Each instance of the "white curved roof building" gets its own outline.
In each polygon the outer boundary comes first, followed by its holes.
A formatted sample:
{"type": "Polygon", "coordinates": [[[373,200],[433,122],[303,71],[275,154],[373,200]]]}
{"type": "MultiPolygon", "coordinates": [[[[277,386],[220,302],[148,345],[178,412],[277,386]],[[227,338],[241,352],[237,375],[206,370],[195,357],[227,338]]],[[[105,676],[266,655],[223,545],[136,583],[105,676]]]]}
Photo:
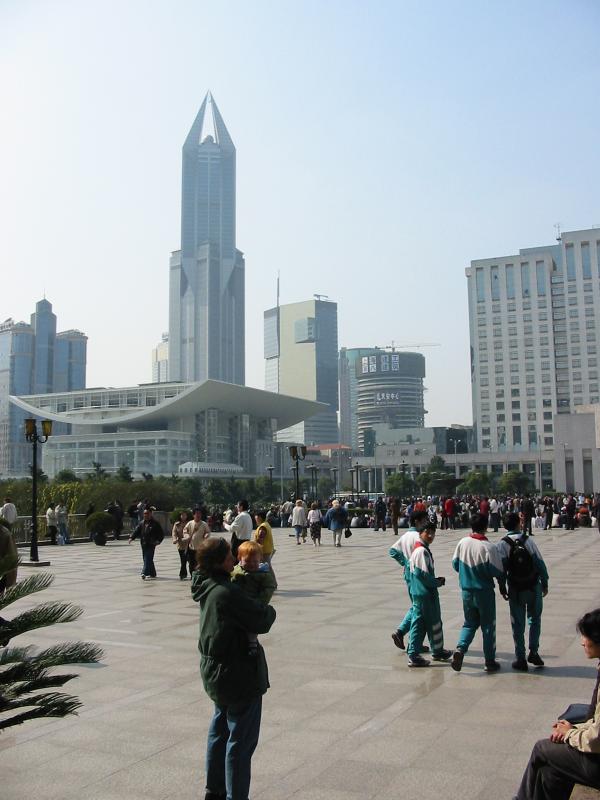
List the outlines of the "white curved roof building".
{"type": "Polygon", "coordinates": [[[134,473],[175,474],[186,461],[207,465],[207,474],[215,474],[209,467],[215,464],[238,466],[244,475],[264,475],[267,466],[276,462],[274,435],[277,430],[291,426],[323,411],[324,404],[214,380],[197,383],[162,383],[120,388],[94,388],[71,392],[10,397],[10,402],[32,417],[50,419],[61,426],[42,448],[44,471],[51,477],[62,469],[71,469],[80,474],[90,473],[94,461],[110,472],[114,472],[122,465],[128,466],[134,473]]]}

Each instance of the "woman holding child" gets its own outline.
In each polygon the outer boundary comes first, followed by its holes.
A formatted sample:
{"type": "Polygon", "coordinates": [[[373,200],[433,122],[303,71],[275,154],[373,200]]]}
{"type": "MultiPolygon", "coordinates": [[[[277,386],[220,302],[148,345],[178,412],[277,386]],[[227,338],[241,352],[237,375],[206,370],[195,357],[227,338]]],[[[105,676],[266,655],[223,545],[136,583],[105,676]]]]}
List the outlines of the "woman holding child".
{"type": "Polygon", "coordinates": [[[205,690],[215,705],[213,718],[209,727],[206,760],[206,800],[248,800],[251,775],[251,759],[259,738],[263,694],[269,687],[267,664],[262,646],[257,642],[256,649],[250,648],[248,634],[267,633],[275,620],[275,609],[249,596],[238,582],[231,582],[230,575],[234,567],[234,559],[229,545],[225,539],[213,537],[201,542],[196,552],[197,567],[192,580],[192,598],[200,604],[200,628],[199,632],[200,670],[205,690]]]}

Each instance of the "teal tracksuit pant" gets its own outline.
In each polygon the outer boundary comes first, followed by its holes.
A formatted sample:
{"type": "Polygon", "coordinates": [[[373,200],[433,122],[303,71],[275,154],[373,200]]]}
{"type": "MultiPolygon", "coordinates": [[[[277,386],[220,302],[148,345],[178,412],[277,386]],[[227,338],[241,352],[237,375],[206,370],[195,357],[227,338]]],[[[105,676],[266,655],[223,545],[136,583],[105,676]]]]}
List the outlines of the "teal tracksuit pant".
{"type": "Polygon", "coordinates": [[[514,642],[516,659],[526,659],[525,634],[526,618],[529,625],[529,650],[534,653],[538,653],[541,630],[541,618],[543,607],[542,586],[538,583],[532,589],[519,591],[509,586],[508,590],[512,632],[514,642]]]}
{"type": "Polygon", "coordinates": [[[412,618],[412,623],[410,627],[410,636],[407,651],[409,656],[416,655],[422,652],[425,634],[428,638],[434,655],[444,650],[444,643],[439,596],[437,592],[424,595],[413,595],[412,618]]]}
{"type": "Polygon", "coordinates": [[[406,578],[406,573],[405,575],[405,580],[410,603],[409,609],[408,610],[401,622],[398,626],[398,631],[404,636],[406,636],[410,630],[413,616],[413,599],[411,593],[410,584],[410,580],[406,578]]]}
{"type": "Polygon", "coordinates": [[[464,618],[463,626],[458,641],[457,648],[466,654],[479,626],[482,629],[484,657],[486,661],[495,661],[496,645],[496,606],[494,590],[462,590],[462,594],[464,618]]]}

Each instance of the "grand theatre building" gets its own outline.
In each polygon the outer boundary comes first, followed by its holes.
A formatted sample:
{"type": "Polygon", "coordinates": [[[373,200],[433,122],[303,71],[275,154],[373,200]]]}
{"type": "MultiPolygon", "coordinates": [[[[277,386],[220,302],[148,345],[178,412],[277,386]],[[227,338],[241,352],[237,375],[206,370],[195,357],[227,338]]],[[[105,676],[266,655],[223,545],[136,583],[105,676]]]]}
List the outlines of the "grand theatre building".
{"type": "Polygon", "coordinates": [[[267,466],[277,464],[280,446],[275,441],[275,433],[302,421],[324,410],[324,404],[214,380],[200,382],[144,384],[125,388],[100,388],[60,393],[10,397],[10,402],[32,417],[53,420],[55,432],[42,448],[42,468],[50,478],[62,469],[69,469],[80,475],[90,473],[95,462],[109,473],[115,473],[122,464],[128,466],[135,476],[146,472],[155,475],[191,472],[208,475],[264,475],[267,466]]]}

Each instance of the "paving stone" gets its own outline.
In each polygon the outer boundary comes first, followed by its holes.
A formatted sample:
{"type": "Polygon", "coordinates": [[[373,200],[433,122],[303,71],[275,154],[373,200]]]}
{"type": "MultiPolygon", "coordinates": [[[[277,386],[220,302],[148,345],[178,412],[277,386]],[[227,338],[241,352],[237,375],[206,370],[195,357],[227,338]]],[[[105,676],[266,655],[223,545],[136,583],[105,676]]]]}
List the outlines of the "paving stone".
{"type": "MultiPolygon", "coordinates": [[[[260,638],[267,652],[272,688],[265,698],[261,739],[253,763],[252,800],[397,800],[400,794],[426,800],[441,796],[477,800],[505,800],[514,794],[535,740],[547,735],[553,720],[569,703],[590,701],[596,665],[584,660],[574,622],[584,611],[600,606],[600,541],[596,531],[580,531],[574,536],[557,530],[535,536],[550,570],[550,592],[545,601],[541,651],[548,667],[520,675],[510,669],[513,653],[507,605],[498,597],[497,639],[501,673],[485,675],[479,634],[459,675],[442,663],[423,670],[408,670],[405,654],[393,646],[390,636],[409,605],[400,568],[387,555],[394,536],[360,530],[338,550],[325,538],[322,548],[297,547],[285,531],[276,531],[275,566],[281,588],[272,599],[279,616],[270,634],[260,638]]],[[[68,686],[85,704],[77,717],[29,722],[0,736],[0,757],[3,767],[2,800],[16,800],[37,795],[53,800],[195,800],[202,795],[205,741],[212,707],[200,684],[197,645],[198,609],[190,598],[190,583],[177,580],[179,562],[175,550],[163,545],[157,551],[158,582],[139,581],[140,548],[110,542],[105,549],[86,544],[49,550],[56,581],[44,594],[44,600],[63,599],[83,605],[86,613],[76,622],[37,631],[19,638],[19,643],[40,645],[78,638],[101,642],[106,654],[101,665],[77,667],[80,677],[68,686]]],[[[440,533],[433,546],[437,571],[448,579],[441,595],[446,647],[454,647],[462,622],[461,598],[450,560],[462,531],[440,533]]],[[[42,598],[20,600],[19,608],[29,607],[42,598]]]]}

